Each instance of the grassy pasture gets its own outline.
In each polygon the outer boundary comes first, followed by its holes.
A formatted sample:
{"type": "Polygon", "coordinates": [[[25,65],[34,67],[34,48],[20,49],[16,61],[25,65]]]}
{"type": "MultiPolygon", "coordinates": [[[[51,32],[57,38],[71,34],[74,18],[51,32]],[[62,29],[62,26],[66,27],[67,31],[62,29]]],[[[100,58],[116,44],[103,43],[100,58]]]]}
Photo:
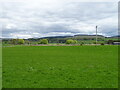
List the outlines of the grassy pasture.
{"type": "Polygon", "coordinates": [[[16,47],[3,47],[3,56],[2,54],[3,60],[3,87],[6,88],[117,88],[118,86],[118,47],[116,46],[18,46],[16,47]]]}

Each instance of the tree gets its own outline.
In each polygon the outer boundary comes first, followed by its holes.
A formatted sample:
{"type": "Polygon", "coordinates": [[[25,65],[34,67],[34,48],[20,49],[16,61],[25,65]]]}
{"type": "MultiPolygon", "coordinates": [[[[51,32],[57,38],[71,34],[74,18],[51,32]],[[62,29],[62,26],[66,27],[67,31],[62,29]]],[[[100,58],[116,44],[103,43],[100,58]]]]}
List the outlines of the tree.
{"type": "Polygon", "coordinates": [[[85,43],[83,42],[82,41],[80,45],[83,45],[85,43]]]}
{"type": "Polygon", "coordinates": [[[66,41],[66,44],[76,44],[77,42],[77,40],[74,40],[70,39],[66,41]]]}
{"type": "Polygon", "coordinates": [[[29,45],[30,44],[31,44],[29,40],[25,40],[25,43],[29,45]]]}
{"type": "Polygon", "coordinates": [[[77,40],[73,40],[75,45],[76,44],[78,43],[77,40]]]}
{"type": "Polygon", "coordinates": [[[48,44],[48,40],[46,39],[41,39],[39,44],[48,44]]]}
{"type": "Polygon", "coordinates": [[[24,44],[26,42],[22,39],[18,39],[18,44],[24,44]]]}
{"type": "Polygon", "coordinates": [[[73,44],[74,41],[71,39],[70,39],[66,41],[66,44],[73,44]]]}
{"type": "Polygon", "coordinates": [[[15,44],[13,45],[17,44],[17,39],[12,39],[11,42],[11,44],[15,44]]]}

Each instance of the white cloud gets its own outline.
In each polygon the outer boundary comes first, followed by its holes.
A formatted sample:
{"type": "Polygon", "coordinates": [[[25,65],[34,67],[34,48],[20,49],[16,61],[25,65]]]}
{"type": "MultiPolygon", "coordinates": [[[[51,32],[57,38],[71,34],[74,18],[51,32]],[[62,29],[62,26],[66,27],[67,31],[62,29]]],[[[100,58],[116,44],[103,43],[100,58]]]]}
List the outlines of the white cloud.
{"type": "MultiPolygon", "coordinates": [[[[54,1],[58,2],[58,0],[1,0],[0,2],[31,2],[31,3],[35,2],[39,2],[44,3],[42,2],[46,3],[44,2],[49,3],[50,3],[54,1]]],[[[61,0],[59,1],[66,2],[74,2],[72,1],[77,2],[118,2],[120,0],[61,0]]]]}
{"type": "Polygon", "coordinates": [[[25,0],[24,1],[18,2],[14,2],[2,1],[1,7],[2,9],[0,16],[0,23],[2,23],[3,31],[3,37],[18,37],[23,38],[38,37],[53,36],[58,35],[56,36],[63,35],[72,35],[80,33],[81,35],[82,33],[89,34],[94,34],[95,30],[95,26],[98,25],[99,29],[99,33],[103,34],[104,35],[115,35],[117,34],[118,18],[117,4],[117,0],[116,0],[113,2],[82,2],[79,0],[53,0],[39,0],[37,3],[37,0],[31,0],[30,2],[26,2],[25,0]]]}
{"type": "Polygon", "coordinates": [[[16,28],[16,25],[14,24],[7,24],[5,28],[8,29],[16,28]]]}

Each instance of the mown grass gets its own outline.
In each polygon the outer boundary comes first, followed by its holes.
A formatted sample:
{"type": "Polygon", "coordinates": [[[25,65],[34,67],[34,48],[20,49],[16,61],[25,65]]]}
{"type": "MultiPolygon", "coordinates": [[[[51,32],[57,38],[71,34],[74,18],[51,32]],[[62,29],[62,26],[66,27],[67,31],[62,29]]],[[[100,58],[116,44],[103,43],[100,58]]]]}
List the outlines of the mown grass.
{"type": "Polygon", "coordinates": [[[19,47],[3,47],[3,87],[6,88],[117,88],[118,86],[118,47],[116,46],[23,46],[19,47]]]}

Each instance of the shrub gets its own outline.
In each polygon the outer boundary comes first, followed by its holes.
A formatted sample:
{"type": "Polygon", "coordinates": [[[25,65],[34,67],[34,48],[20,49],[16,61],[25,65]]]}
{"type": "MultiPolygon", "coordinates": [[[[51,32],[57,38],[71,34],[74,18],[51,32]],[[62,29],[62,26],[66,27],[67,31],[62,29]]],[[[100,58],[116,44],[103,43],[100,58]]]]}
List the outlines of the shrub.
{"type": "Polygon", "coordinates": [[[48,44],[48,40],[46,39],[41,39],[39,43],[37,44],[48,44]]]}

